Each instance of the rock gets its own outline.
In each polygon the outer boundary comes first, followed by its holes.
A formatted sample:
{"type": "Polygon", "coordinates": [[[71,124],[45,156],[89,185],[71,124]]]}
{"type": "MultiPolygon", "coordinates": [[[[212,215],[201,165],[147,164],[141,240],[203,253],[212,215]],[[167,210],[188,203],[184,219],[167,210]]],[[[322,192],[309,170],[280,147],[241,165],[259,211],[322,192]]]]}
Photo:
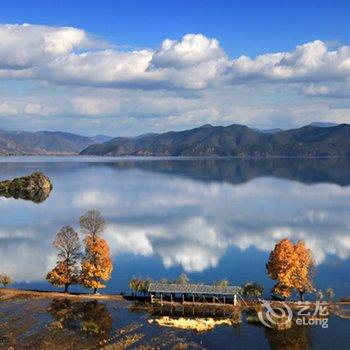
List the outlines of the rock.
{"type": "Polygon", "coordinates": [[[53,187],[51,181],[47,176],[40,172],[36,172],[28,176],[13,179],[13,181],[7,180],[0,182],[0,195],[8,198],[12,197],[16,199],[21,199],[30,200],[36,203],[40,203],[44,201],[49,195],[53,187]]]}

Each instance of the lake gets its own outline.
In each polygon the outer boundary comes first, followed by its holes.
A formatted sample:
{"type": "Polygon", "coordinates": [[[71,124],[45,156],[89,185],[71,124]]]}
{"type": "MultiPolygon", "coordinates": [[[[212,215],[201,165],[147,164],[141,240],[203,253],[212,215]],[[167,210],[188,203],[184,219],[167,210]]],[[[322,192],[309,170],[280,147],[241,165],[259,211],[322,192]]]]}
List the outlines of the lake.
{"type": "Polygon", "coordinates": [[[289,159],[248,160],[236,159],[198,159],[136,158],[116,159],[104,158],[15,157],[0,159],[0,179],[9,179],[41,170],[50,177],[54,187],[49,197],[41,204],[0,197],[0,264],[2,270],[12,276],[15,287],[34,288],[51,288],[44,278],[56,261],[56,253],[52,246],[53,237],[63,225],[71,225],[79,231],[78,218],[88,210],[99,209],[108,223],[104,236],[109,243],[114,263],[114,271],[105,291],[109,293],[128,291],[128,282],[133,276],[174,279],[183,271],[194,281],[209,283],[226,277],[234,285],[254,281],[264,284],[267,296],[272,285],[266,274],[265,266],[270,251],[279,240],[286,237],[294,241],[305,240],[314,253],[318,265],[316,283],[318,289],[334,288],[336,296],[350,296],[350,159],[325,159],[311,160],[289,159]]]}
{"type": "MultiPolygon", "coordinates": [[[[129,292],[127,283],[133,276],[174,279],[184,272],[195,282],[211,283],[222,278],[228,278],[231,284],[238,285],[252,280],[265,286],[265,296],[269,297],[273,282],[267,277],[265,266],[270,251],[279,240],[286,237],[294,241],[304,240],[314,253],[317,264],[316,287],[323,290],[332,286],[337,297],[350,297],[350,160],[346,159],[197,159],[141,158],[39,157],[0,158],[0,179],[10,179],[40,170],[51,178],[54,187],[50,195],[44,202],[37,204],[29,201],[0,197],[0,268],[14,279],[13,287],[26,288],[55,289],[45,281],[46,273],[55,265],[56,253],[52,246],[53,237],[63,225],[71,225],[79,231],[79,217],[88,210],[99,209],[108,223],[104,236],[110,245],[114,266],[113,274],[104,292],[109,293],[129,292]]],[[[289,331],[281,333],[246,323],[233,328],[220,326],[208,333],[197,335],[190,331],[177,331],[170,334],[156,326],[148,324],[144,312],[134,312],[109,302],[95,304],[85,303],[68,306],[73,310],[80,310],[71,326],[69,319],[65,323],[66,331],[73,332],[77,345],[97,339],[80,334],[77,317],[106,329],[106,336],[118,334],[118,329],[131,322],[139,322],[149,344],[160,339],[184,340],[194,348],[220,349],[241,347],[255,349],[309,349],[350,348],[349,321],[332,316],[329,328],[295,326],[289,331]]],[[[46,323],[55,319],[54,309],[69,315],[67,303],[33,302],[29,303],[1,304],[0,310],[9,327],[18,327],[11,318],[12,313],[23,315],[33,308],[32,315],[38,314],[34,331],[30,327],[18,341],[38,341],[47,331],[46,323]]]]}

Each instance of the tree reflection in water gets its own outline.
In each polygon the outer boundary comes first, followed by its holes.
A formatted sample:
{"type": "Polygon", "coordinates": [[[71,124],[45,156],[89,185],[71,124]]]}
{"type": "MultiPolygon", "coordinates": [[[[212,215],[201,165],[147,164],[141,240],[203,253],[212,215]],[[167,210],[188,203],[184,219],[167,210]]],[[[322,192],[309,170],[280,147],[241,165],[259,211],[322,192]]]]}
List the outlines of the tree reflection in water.
{"type": "Polygon", "coordinates": [[[57,299],[52,301],[52,302],[48,308],[48,313],[52,315],[58,324],[55,326],[71,330],[80,330],[85,332],[104,335],[110,333],[112,328],[112,317],[105,304],[99,303],[95,300],[82,302],[73,302],[67,299],[61,300],[57,299]]]}
{"type": "Polygon", "coordinates": [[[271,349],[274,350],[278,350],[282,349],[287,350],[305,350],[313,348],[313,331],[312,326],[298,326],[294,324],[290,329],[281,331],[274,330],[269,328],[265,328],[265,332],[271,349]]]}

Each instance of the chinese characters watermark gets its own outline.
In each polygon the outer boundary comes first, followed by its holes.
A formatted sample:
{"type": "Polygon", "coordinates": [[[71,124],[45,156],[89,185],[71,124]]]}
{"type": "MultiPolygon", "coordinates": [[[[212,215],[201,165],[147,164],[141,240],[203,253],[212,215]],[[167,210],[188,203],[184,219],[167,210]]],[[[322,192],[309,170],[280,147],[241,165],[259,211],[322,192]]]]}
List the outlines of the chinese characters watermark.
{"type": "Polygon", "coordinates": [[[299,302],[294,305],[296,310],[293,312],[291,306],[284,302],[274,303],[272,306],[272,303],[268,301],[263,301],[262,308],[258,313],[258,317],[260,322],[267,327],[272,328],[276,325],[281,326],[291,323],[294,317],[295,325],[321,326],[323,328],[328,328],[328,319],[329,311],[327,302],[316,301],[315,303],[307,302],[299,302]]]}

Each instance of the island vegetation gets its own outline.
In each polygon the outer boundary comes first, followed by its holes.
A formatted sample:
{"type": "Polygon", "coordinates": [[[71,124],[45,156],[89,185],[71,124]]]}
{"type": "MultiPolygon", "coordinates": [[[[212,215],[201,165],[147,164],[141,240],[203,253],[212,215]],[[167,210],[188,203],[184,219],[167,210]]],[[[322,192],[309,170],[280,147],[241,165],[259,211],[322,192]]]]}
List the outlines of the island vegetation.
{"type": "Polygon", "coordinates": [[[30,175],[22,177],[16,178],[12,180],[5,180],[0,182],[0,196],[8,198],[12,197],[16,199],[21,199],[30,200],[34,202],[39,203],[43,202],[49,195],[53,187],[53,186],[50,180],[47,176],[40,172],[36,172],[30,175]]]}

